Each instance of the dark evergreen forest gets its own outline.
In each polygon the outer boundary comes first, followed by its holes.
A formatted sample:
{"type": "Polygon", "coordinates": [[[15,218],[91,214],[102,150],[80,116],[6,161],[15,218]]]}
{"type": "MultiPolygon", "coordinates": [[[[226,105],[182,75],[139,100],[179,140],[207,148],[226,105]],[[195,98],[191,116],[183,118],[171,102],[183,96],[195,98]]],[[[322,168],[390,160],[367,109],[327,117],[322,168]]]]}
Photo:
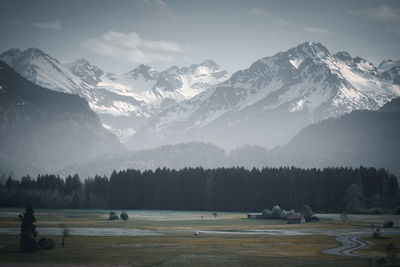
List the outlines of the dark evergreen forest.
{"type": "Polygon", "coordinates": [[[399,189],[396,177],[385,170],[365,167],[353,168],[302,169],[293,167],[251,169],[238,168],[219,168],[215,169],[187,168],[179,170],[163,169],[144,171],[130,169],[112,173],[111,178],[98,176],[86,179],[82,182],[78,175],[61,178],[55,175],[41,175],[36,178],[25,176],[19,180],[7,179],[4,185],[0,185],[0,207],[22,207],[30,204],[37,208],[100,208],[123,209],[198,210],[233,211],[261,211],[276,205],[286,209],[299,209],[307,203],[316,212],[360,212],[375,209],[391,210],[399,204],[399,189]]]}

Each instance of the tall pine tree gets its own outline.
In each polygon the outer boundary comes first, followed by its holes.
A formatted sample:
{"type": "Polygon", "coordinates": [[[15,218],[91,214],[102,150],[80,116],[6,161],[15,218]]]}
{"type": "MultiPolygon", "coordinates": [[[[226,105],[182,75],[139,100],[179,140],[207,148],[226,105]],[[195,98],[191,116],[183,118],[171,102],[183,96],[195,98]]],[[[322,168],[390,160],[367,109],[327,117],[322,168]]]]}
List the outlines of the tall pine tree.
{"type": "Polygon", "coordinates": [[[34,252],[38,250],[38,245],[36,241],[37,232],[36,229],[36,225],[34,225],[34,222],[36,222],[33,209],[31,205],[28,205],[23,215],[21,226],[20,243],[20,250],[24,252],[34,252]]]}

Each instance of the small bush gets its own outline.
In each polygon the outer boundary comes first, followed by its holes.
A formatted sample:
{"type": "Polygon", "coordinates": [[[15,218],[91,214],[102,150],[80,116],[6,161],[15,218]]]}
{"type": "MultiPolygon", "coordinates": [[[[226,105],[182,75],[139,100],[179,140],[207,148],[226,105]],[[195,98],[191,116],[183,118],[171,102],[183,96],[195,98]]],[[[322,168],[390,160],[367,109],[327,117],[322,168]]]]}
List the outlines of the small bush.
{"type": "Polygon", "coordinates": [[[314,214],[311,218],[312,223],[313,222],[316,222],[320,221],[320,218],[315,215],[314,214]]]}
{"type": "Polygon", "coordinates": [[[392,228],[394,226],[394,222],[392,221],[385,221],[383,225],[384,228],[392,228]]]}
{"type": "Polygon", "coordinates": [[[120,215],[120,218],[125,221],[128,220],[129,216],[128,215],[124,210],[120,215]]]}
{"type": "Polygon", "coordinates": [[[379,228],[377,228],[373,233],[373,238],[374,238],[378,239],[381,238],[381,232],[379,228]]]}
{"type": "Polygon", "coordinates": [[[55,246],[55,244],[53,240],[54,239],[43,237],[39,240],[39,245],[42,249],[46,250],[50,250],[54,248],[55,246]]]}
{"type": "Polygon", "coordinates": [[[267,219],[269,219],[271,216],[271,211],[269,209],[265,209],[263,212],[263,217],[267,219]]]}
{"type": "Polygon", "coordinates": [[[109,216],[109,220],[119,220],[119,216],[113,211],[111,211],[109,216]]]}

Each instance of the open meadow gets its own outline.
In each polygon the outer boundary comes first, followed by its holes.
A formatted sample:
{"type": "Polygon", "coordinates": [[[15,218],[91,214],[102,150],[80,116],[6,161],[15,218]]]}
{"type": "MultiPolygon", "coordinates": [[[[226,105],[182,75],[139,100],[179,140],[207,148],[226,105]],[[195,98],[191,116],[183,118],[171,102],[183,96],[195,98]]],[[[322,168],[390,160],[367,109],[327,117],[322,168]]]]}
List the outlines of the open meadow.
{"type": "MultiPolygon", "coordinates": [[[[283,220],[247,219],[247,213],[216,212],[162,211],[127,211],[129,217],[128,221],[119,220],[109,221],[110,210],[53,210],[39,209],[35,210],[38,240],[43,236],[52,238],[57,246],[51,250],[42,250],[32,254],[19,252],[19,226],[18,215],[25,209],[2,209],[0,211],[0,264],[15,264],[23,266],[27,264],[98,265],[159,266],[250,266],[382,266],[391,265],[378,263],[376,259],[386,256],[385,247],[390,243],[400,243],[399,216],[389,215],[348,215],[349,221],[344,225],[338,214],[321,214],[319,222],[300,224],[288,224],[283,220]],[[371,238],[373,231],[371,225],[380,226],[389,219],[394,222],[395,227],[382,229],[382,239],[371,238]],[[66,239],[64,248],[61,247],[62,231],[59,224],[67,224],[71,233],[66,239]],[[337,255],[327,254],[326,250],[341,246],[347,237],[349,241],[349,248],[338,249],[337,255]]],[[[118,215],[122,212],[115,210],[118,215]]]]}

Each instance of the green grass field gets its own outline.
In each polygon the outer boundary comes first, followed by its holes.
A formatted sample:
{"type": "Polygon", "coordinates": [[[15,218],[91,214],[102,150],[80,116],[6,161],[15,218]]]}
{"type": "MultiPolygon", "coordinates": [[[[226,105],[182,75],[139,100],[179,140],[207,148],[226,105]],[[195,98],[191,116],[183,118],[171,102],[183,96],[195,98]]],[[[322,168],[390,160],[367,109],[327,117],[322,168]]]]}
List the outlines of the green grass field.
{"type": "MultiPolygon", "coordinates": [[[[219,212],[216,218],[209,212],[139,211],[127,211],[130,217],[128,221],[108,221],[109,210],[35,210],[39,237],[43,236],[43,230],[57,228],[60,223],[66,223],[71,229],[75,227],[83,228],[87,233],[102,229],[118,229],[123,233],[133,228],[157,233],[157,236],[95,236],[73,235],[67,238],[65,248],[61,248],[61,236],[48,236],[55,240],[56,248],[49,251],[42,251],[32,254],[20,253],[18,245],[19,235],[4,233],[0,234],[0,264],[19,263],[23,266],[28,263],[70,264],[152,266],[156,265],[169,266],[272,266],[381,266],[374,261],[365,258],[325,255],[322,250],[339,245],[332,235],[318,234],[318,231],[335,230],[349,231],[359,229],[359,225],[343,224],[334,216],[322,216],[324,219],[317,223],[309,223],[302,225],[289,225],[280,220],[248,220],[245,213],[227,213],[219,212]],[[250,230],[263,230],[316,231],[316,234],[299,235],[239,234],[250,230]],[[198,238],[194,236],[194,231],[209,231],[205,233],[201,232],[198,238]],[[224,231],[223,235],[217,231],[224,231]]],[[[367,238],[368,248],[357,250],[357,254],[379,257],[384,256],[385,245],[389,242],[400,242],[400,235],[393,235],[383,239],[367,238]]],[[[24,209],[0,209],[0,228],[16,228],[20,226],[16,216],[24,209]]],[[[385,218],[371,215],[370,220],[376,223],[385,218]]],[[[354,221],[359,222],[356,216],[354,221]]]]}

